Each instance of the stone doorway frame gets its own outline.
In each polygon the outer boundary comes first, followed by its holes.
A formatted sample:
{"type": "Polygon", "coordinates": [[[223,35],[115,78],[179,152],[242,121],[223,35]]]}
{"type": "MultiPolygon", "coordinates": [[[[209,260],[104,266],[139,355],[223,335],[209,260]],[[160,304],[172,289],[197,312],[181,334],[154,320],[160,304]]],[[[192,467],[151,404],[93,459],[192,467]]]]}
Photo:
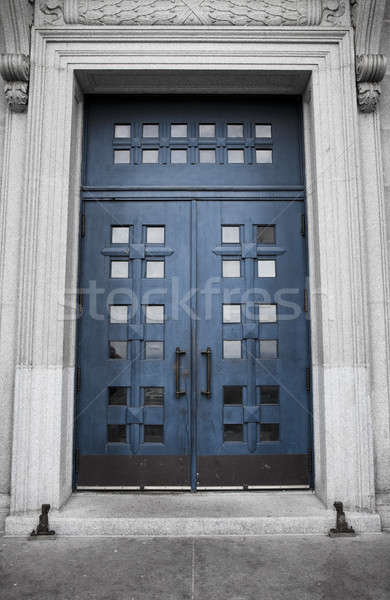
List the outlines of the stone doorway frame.
{"type": "MultiPolygon", "coordinates": [[[[304,95],[304,117],[311,311],[314,432],[315,491],[328,508],[338,499],[350,510],[375,511],[373,431],[370,384],[368,329],[370,324],[367,238],[363,229],[368,210],[363,201],[355,85],[355,59],[352,29],[339,27],[158,27],[95,27],[71,26],[64,28],[43,27],[34,29],[32,43],[20,273],[18,356],[16,368],[11,503],[11,514],[38,509],[43,502],[59,509],[72,493],[73,433],[75,377],[75,320],[65,320],[70,291],[77,288],[82,114],[82,94],[75,73],[99,71],[111,72],[166,71],[180,73],[184,70],[260,72],[289,71],[292,76],[310,72],[310,79],[304,95]]],[[[383,266],[380,235],[371,248],[383,266]]],[[[378,214],[378,204],[370,209],[373,215],[378,214]]]]}

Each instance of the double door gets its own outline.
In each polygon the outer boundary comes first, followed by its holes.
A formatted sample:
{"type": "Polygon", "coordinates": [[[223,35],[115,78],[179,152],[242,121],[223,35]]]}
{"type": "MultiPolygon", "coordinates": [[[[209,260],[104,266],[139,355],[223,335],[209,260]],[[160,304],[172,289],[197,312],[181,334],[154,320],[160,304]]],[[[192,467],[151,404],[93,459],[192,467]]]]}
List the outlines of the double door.
{"type": "Polygon", "coordinates": [[[305,486],[310,484],[310,403],[308,387],[308,324],[305,297],[306,261],[302,223],[303,203],[299,201],[233,200],[106,200],[85,202],[85,235],[82,241],[81,285],[84,304],[79,333],[80,386],[76,413],[78,454],[76,482],[81,487],[176,487],[209,488],[230,487],[305,486]]]}

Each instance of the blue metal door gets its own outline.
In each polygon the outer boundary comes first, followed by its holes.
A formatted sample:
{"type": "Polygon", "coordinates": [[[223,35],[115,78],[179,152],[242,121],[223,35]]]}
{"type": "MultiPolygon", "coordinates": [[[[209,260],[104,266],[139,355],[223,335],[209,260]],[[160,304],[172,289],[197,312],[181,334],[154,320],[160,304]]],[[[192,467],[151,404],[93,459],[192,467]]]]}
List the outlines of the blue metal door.
{"type": "Polygon", "coordinates": [[[219,487],[308,486],[311,480],[310,445],[309,343],[307,314],[304,203],[299,100],[295,99],[223,98],[92,98],[87,102],[80,277],[82,313],[79,329],[79,374],[76,418],[77,446],[76,478],[79,487],[131,487],[164,486],[219,487]]]}

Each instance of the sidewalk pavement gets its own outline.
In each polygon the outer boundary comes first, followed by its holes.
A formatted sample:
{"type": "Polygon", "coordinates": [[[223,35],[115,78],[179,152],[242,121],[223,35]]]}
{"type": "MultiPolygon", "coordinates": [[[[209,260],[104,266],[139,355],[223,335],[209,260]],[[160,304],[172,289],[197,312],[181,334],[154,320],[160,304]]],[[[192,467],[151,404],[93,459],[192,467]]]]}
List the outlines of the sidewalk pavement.
{"type": "Polygon", "coordinates": [[[32,541],[20,538],[0,538],[0,600],[283,600],[390,600],[390,533],[383,534],[333,539],[323,536],[283,536],[192,538],[74,538],[69,537],[32,541]]]}

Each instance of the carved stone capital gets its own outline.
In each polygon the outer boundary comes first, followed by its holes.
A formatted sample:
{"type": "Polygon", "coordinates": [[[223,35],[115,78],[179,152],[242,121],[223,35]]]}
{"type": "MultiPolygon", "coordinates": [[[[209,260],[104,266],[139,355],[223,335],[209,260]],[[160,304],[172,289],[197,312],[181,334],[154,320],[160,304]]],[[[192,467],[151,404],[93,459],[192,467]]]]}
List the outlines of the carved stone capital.
{"type": "Polygon", "coordinates": [[[358,103],[361,111],[367,113],[375,111],[380,97],[381,91],[379,83],[383,78],[385,74],[387,65],[387,58],[380,54],[357,55],[356,62],[356,76],[358,92],[358,103]]]}
{"type": "Polygon", "coordinates": [[[5,82],[5,95],[10,108],[13,112],[25,112],[28,101],[28,92],[29,72],[30,68],[28,56],[21,54],[2,54],[0,57],[0,74],[5,82]]]}
{"type": "Polygon", "coordinates": [[[326,25],[340,23],[346,12],[345,4],[347,0],[260,0],[256,1],[252,0],[39,0],[40,20],[41,24],[59,25],[63,23],[70,24],[97,25],[231,25],[235,26],[254,25],[267,26],[326,25]]]}

